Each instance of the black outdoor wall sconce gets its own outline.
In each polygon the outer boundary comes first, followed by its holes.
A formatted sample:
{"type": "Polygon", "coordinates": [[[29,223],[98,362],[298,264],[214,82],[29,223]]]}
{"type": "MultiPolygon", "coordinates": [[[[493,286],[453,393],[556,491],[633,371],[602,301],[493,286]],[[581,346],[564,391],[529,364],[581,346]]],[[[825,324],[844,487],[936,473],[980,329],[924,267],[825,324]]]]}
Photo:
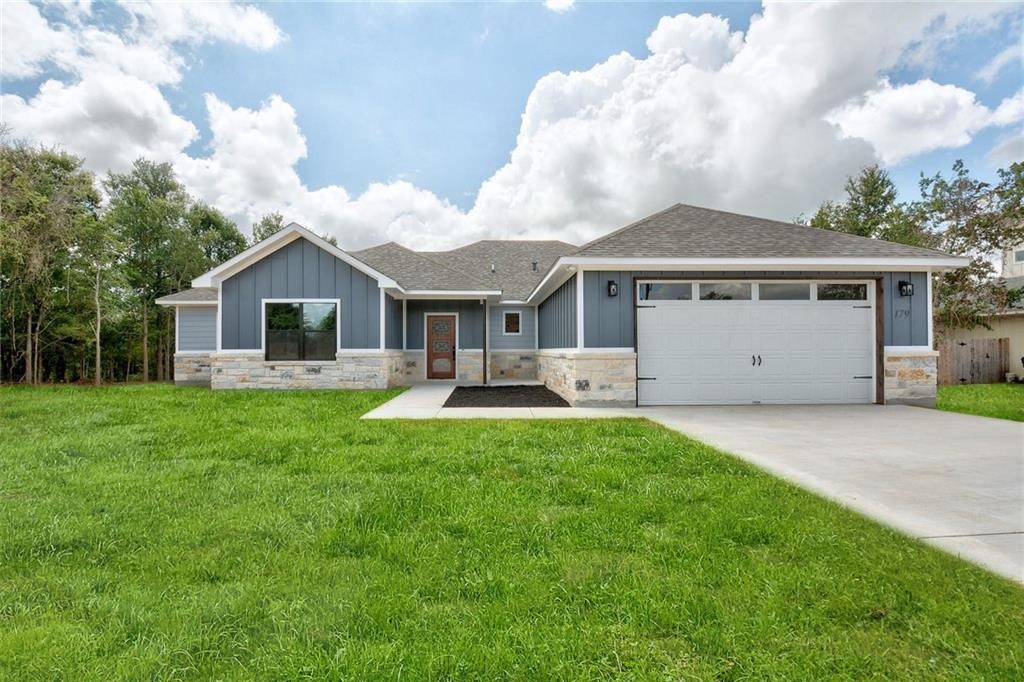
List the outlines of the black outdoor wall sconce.
{"type": "Polygon", "coordinates": [[[614,297],[618,295],[618,285],[616,281],[610,280],[607,283],[607,292],[609,297],[614,297]]]}
{"type": "Polygon", "coordinates": [[[900,297],[913,296],[914,292],[914,287],[912,283],[905,281],[898,281],[898,288],[900,297]]]}

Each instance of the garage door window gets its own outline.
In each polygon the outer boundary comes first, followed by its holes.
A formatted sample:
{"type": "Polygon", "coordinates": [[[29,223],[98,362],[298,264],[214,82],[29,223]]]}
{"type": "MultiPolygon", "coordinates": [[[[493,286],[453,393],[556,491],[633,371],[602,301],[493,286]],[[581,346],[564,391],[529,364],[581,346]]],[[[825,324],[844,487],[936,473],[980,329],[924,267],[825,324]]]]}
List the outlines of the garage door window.
{"type": "Polygon", "coordinates": [[[751,284],[738,282],[722,282],[720,283],[704,283],[700,284],[700,300],[706,301],[735,300],[751,300],[751,284]]]}
{"type": "Polygon", "coordinates": [[[831,283],[822,283],[817,285],[817,299],[820,301],[845,301],[854,300],[863,301],[867,300],[867,284],[831,283]]]}
{"type": "Polygon", "coordinates": [[[806,283],[759,283],[759,299],[766,301],[810,300],[810,284],[806,283]]]}
{"type": "Polygon", "coordinates": [[[670,283],[643,283],[639,285],[639,300],[692,300],[692,284],[688,282],[672,282],[670,283]]]}

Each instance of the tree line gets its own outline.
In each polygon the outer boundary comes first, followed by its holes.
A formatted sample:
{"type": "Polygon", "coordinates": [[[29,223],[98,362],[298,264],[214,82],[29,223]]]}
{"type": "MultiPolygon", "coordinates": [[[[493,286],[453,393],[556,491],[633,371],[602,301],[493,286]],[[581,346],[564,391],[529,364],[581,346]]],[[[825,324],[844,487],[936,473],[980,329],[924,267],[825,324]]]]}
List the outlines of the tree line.
{"type": "MultiPolygon", "coordinates": [[[[244,250],[249,244],[236,225],[219,211],[187,194],[169,164],[138,159],[129,171],[98,178],[83,167],[83,160],[65,151],[0,138],[0,382],[44,383],[170,380],[173,376],[174,311],[154,304],[158,297],[190,287],[190,280],[244,250]]],[[[847,181],[845,201],[824,203],[811,218],[799,220],[815,227],[932,248],[971,257],[971,267],[936,276],[936,321],[948,327],[972,327],[984,323],[984,315],[1012,303],[1015,297],[994,274],[993,262],[1001,250],[1024,241],[1024,164],[1017,163],[999,171],[999,181],[993,185],[972,177],[961,161],[955,164],[950,178],[940,174],[920,179],[921,198],[902,202],[887,172],[873,165],[847,181]]],[[[253,225],[253,244],[284,228],[283,216],[273,212],[253,225]]]]}
{"type": "MultiPolygon", "coordinates": [[[[129,171],[98,178],[83,167],[83,160],[63,151],[4,139],[0,148],[0,381],[29,383],[90,381],[97,383],[132,380],[163,380],[173,378],[174,312],[155,304],[157,298],[189,287],[195,277],[244,250],[249,245],[240,230],[218,210],[188,195],[169,164],[138,159],[129,171]]],[[[285,226],[280,213],[264,216],[254,227],[255,240],[264,239],[285,226]]]]}
{"type": "Polygon", "coordinates": [[[920,178],[918,199],[902,202],[888,173],[876,165],[865,168],[857,176],[849,178],[845,186],[846,198],[843,202],[825,202],[809,220],[802,217],[797,221],[819,228],[928,248],[971,258],[969,267],[937,274],[933,282],[934,314],[937,330],[987,326],[986,316],[1005,309],[1022,299],[1022,291],[1007,288],[1005,281],[997,276],[997,264],[1003,251],[1024,244],[1024,163],[1018,162],[997,171],[998,181],[994,184],[972,177],[962,160],[956,160],[948,177],[940,173],[920,178]]]}

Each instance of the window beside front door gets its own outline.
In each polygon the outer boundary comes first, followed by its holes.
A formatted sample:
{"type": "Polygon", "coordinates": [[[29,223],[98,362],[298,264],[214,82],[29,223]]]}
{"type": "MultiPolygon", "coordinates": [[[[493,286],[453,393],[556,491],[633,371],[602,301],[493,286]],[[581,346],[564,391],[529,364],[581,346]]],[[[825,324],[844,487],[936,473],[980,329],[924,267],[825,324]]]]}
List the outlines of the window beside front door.
{"type": "Polygon", "coordinates": [[[503,334],[506,335],[517,336],[522,334],[521,323],[521,312],[517,311],[509,311],[504,313],[503,318],[503,334]]]}
{"type": "Polygon", "coordinates": [[[335,360],[338,346],[338,304],[331,302],[275,302],[265,304],[266,344],[265,359],[269,361],[320,361],[335,360]]]}

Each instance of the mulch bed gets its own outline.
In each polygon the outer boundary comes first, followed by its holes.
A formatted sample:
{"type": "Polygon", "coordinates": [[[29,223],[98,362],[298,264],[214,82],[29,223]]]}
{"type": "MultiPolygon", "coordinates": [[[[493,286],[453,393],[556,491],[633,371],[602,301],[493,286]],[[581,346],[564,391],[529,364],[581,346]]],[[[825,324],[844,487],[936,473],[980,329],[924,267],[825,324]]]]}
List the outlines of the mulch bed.
{"type": "Polygon", "coordinates": [[[445,402],[444,407],[494,408],[509,407],[571,407],[567,401],[543,385],[521,385],[517,386],[457,386],[445,402]]]}

